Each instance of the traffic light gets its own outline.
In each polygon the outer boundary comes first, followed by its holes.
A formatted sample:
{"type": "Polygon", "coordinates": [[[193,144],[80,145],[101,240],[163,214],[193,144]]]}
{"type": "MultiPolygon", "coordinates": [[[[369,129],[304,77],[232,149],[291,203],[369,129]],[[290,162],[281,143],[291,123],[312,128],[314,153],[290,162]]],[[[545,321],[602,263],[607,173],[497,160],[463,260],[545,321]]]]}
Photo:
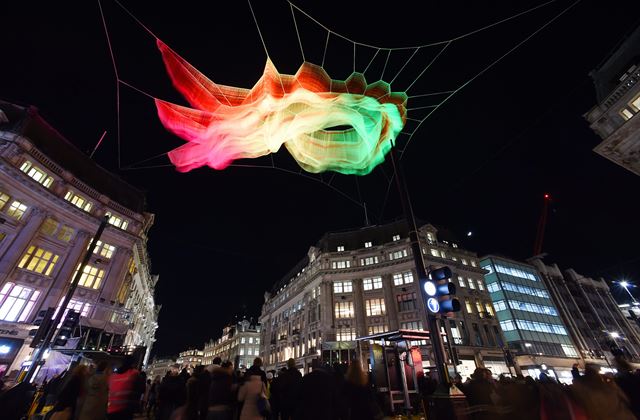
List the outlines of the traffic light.
{"type": "Polygon", "coordinates": [[[456,292],[456,285],[449,281],[452,276],[451,269],[447,266],[429,271],[428,278],[423,283],[422,287],[427,296],[427,307],[430,313],[435,314],[439,313],[444,314],[460,311],[460,302],[454,296],[456,292]]]}
{"type": "Polygon", "coordinates": [[[80,319],[80,312],[70,309],[65,316],[59,329],[58,333],[54,342],[54,346],[59,346],[61,347],[66,345],[68,339],[72,336],[74,330],[79,323],[80,319]]]}
{"type": "Polygon", "coordinates": [[[32,348],[36,348],[44,339],[48,330],[52,324],[53,318],[55,312],[55,308],[50,308],[39,311],[33,324],[38,326],[38,328],[32,329],[29,331],[29,335],[33,337],[30,346],[32,348]]]}

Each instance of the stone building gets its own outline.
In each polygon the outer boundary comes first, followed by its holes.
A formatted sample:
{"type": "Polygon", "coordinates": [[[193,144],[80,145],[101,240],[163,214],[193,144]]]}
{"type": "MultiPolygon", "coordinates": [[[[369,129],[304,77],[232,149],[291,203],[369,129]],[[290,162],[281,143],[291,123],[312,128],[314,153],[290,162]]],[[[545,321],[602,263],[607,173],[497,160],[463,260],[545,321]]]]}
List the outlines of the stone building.
{"type": "MultiPolygon", "coordinates": [[[[427,328],[426,309],[419,286],[405,221],[398,221],[388,224],[325,234],[316,245],[311,247],[305,257],[265,295],[260,322],[262,326],[261,354],[268,369],[280,368],[289,358],[294,358],[299,368],[308,373],[314,360],[321,359],[328,362],[344,362],[356,357],[356,338],[387,331],[405,330],[423,330],[427,328]]],[[[452,280],[458,288],[457,296],[462,303],[462,310],[444,321],[443,327],[460,357],[459,371],[465,378],[478,366],[488,366],[497,374],[508,371],[503,351],[504,340],[483,280],[484,271],[479,267],[477,255],[462,249],[443,231],[427,224],[418,229],[425,265],[449,266],[454,274],[452,280]]],[[[426,341],[415,343],[420,345],[425,366],[434,363],[426,341]]]]}
{"type": "Polygon", "coordinates": [[[204,345],[204,349],[203,364],[206,366],[211,364],[214,358],[219,357],[224,361],[230,360],[238,368],[248,367],[252,365],[254,358],[260,356],[260,334],[261,328],[259,324],[253,323],[245,319],[233,325],[228,325],[223,330],[222,336],[215,340],[211,340],[204,345]]]}
{"type": "Polygon", "coordinates": [[[584,115],[591,127],[604,141],[594,148],[595,152],[634,173],[640,176],[640,26],[635,31],[626,38],[603,62],[599,67],[590,73],[594,83],[596,92],[597,105],[584,115]]]}
{"type": "Polygon", "coordinates": [[[203,351],[195,349],[189,349],[179,353],[179,356],[176,360],[176,364],[179,370],[186,369],[191,373],[196,366],[203,364],[203,351]]]}
{"type": "Polygon", "coordinates": [[[31,353],[29,331],[39,311],[51,307],[59,307],[91,239],[105,215],[109,216],[109,224],[88,264],[81,274],[79,285],[67,308],[81,312],[81,323],[70,345],[79,349],[100,351],[121,350],[128,346],[151,346],[157,325],[157,310],[153,298],[155,280],[150,276],[146,249],[147,233],[154,220],[153,215],[146,212],[144,194],[99,166],[74,146],[40,116],[36,109],[0,101],[0,262],[0,344],[11,349],[0,358],[0,376],[7,371],[17,372],[31,353]],[[133,305],[131,298],[142,303],[133,305]]]}
{"type": "Polygon", "coordinates": [[[154,358],[151,363],[147,363],[145,371],[147,374],[147,378],[152,380],[159,376],[162,380],[168,371],[178,371],[178,365],[175,359],[167,358],[154,358]]]}
{"type": "Polygon", "coordinates": [[[605,368],[612,368],[614,364],[613,359],[615,353],[619,351],[629,360],[636,363],[640,362],[640,337],[630,321],[623,313],[614,299],[606,282],[601,278],[595,279],[584,276],[571,269],[561,271],[556,264],[546,265],[541,259],[537,258],[531,261],[541,274],[575,344],[585,362],[598,364],[605,368]]]}

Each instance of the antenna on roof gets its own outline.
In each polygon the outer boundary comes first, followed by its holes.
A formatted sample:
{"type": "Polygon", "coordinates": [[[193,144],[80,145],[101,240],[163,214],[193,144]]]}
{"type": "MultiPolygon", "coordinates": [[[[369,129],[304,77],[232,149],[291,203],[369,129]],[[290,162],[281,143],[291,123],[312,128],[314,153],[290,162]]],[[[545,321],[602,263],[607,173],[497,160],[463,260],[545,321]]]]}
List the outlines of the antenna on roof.
{"type": "Polygon", "coordinates": [[[105,130],[100,138],[98,142],[89,156],[90,160],[92,158],[95,153],[106,135],[107,131],[105,130]]]}

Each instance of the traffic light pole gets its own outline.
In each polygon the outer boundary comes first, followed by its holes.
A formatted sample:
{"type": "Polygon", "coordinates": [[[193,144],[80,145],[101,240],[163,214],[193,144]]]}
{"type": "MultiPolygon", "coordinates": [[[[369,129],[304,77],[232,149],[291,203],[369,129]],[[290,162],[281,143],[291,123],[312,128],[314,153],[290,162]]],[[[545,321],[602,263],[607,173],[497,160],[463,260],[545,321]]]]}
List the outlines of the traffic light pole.
{"type": "MultiPolygon", "coordinates": [[[[428,279],[427,272],[423,257],[418,235],[418,231],[415,220],[405,179],[399,164],[394,145],[389,154],[393,167],[398,191],[405,218],[409,226],[409,236],[414,260],[419,281],[428,279]]],[[[437,373],[440,386],[448,387],[450,381],[444,355],[444,347],[442,338],[436,317],[427,310],[426,312],[431,343],[436,364],[437,373]]],[[[420,295],[424,298],[424,292],[420,289],[420,295]]]]}
{"type": "Polygon", "coordinates": [[[34,351],[34,355],[32,359],[29,369],[21,381],[30,381],[33,376],[53,338],[55,332],[62,319],[65,311],[78,285],[84,269],[95,250],[97,244],[108,223],[109,217],[105,216],[100,225],[88,248],[82,261],[69,287],[62,303],[53,321],[49,326],[42,342],[34,351]]]}

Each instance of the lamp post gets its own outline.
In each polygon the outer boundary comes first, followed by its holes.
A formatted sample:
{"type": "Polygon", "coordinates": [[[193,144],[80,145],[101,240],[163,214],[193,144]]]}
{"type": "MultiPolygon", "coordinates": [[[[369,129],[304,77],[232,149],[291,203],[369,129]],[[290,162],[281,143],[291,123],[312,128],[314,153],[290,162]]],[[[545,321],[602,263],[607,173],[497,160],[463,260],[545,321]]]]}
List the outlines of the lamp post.
{"type": "Polygon", "coordinates": [[[623,280],[618,282],[619,285],[622,286],[629,295],[631,298],[633,302],[638,303],[638,302],[631,292],[630,293],[629,287],[636,287],[625,280],[623,280]]]}

